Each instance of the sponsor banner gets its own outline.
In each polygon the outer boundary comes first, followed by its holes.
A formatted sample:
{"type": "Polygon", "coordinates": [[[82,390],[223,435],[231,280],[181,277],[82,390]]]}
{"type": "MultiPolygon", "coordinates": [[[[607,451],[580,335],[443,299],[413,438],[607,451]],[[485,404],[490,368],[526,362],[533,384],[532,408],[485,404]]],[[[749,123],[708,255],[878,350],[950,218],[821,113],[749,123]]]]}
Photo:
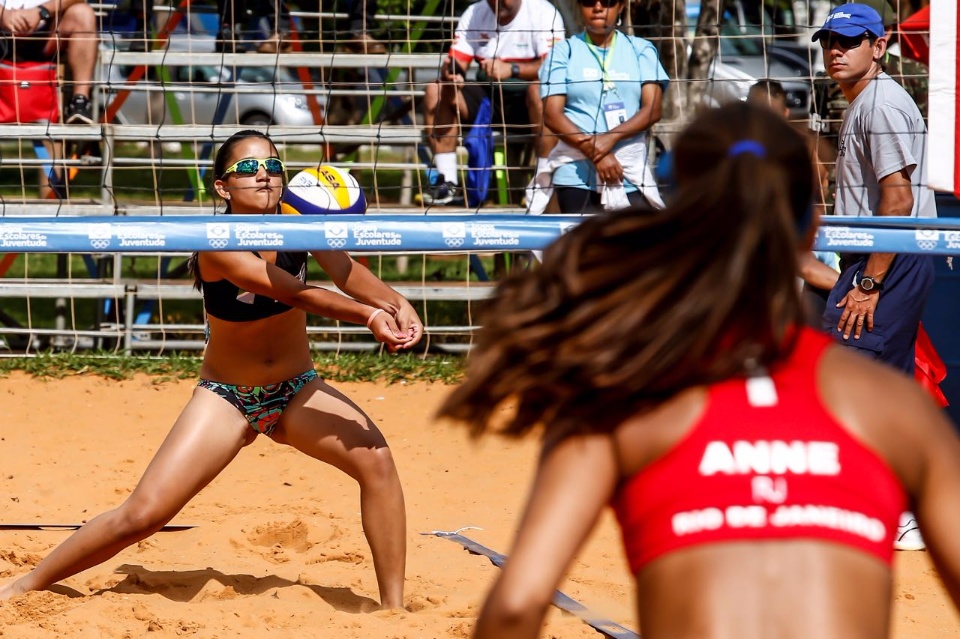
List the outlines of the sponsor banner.
{"type": "Polygon", "coordinates": [[[0,217],[0,252],[73,252],[77,253],[236,250],[345,250],[353,252],[389,252],[420,251],[443,252],[540,250],[577,223],[571,216],[475,215],[421,216],[403,215],[381,216],[260,216],[219,216],[85,217],[29,218],[0,217]]]}
{"type": "MultiPolygon", "coordinates": [[[[559,215],[532,216],[503,214],[499,215],[271,216],[225,215],[213,216],[176,216],[0,217],[0,252],[73,252],[77,253],[236,250],[345,250],[353,252],[444,252],[541,250],[579,223],[579,218],[559,215]]],[[[960,219],[942,218],[937,220],[844,218],[825,220],[815,240],[815,250],[842,252],[871,252],[920,253],[949,255],[960,254],[960,219]]]]}
{"type": "Polygon", "coordinates": [[[12,223],[10,224],[0,224],[0,252],[10,252],[23,251],[27,252],[44,251],[50,246],[48,233],[41,229],[28,225],[12,223]]]}

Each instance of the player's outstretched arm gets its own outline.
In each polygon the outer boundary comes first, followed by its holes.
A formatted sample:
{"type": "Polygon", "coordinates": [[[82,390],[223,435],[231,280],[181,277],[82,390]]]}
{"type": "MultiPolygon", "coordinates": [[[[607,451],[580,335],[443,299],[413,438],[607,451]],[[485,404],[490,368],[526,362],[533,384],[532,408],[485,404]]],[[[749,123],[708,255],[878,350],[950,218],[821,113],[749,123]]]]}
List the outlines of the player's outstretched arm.
{"type": "Polygon", "coordinates": [[[612,496],[618,480],[618,466],[610,435],[586,435],[568,438],[548,450],[542,458],[518,533],[506,564],[484,604],[474,634],[474,639],[516,639],[537,637],[548,607],[569,565],[595,525],[600,514],[612,496]]]}

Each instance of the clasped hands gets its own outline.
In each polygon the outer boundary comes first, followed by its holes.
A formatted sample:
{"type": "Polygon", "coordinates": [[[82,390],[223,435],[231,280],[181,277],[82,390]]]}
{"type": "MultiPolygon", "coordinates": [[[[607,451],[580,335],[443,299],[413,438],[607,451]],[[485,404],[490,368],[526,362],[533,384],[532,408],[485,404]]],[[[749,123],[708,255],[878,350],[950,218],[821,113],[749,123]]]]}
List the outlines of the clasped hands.
{"type": "Polygon", "coordinates": [[[576,146],[595,166],[599,182],[606,184],[617,184],[623,181],[623,167],[612,152],[618,138],[609,132],[596,134],[581,134],[577,141],[576,146]]]}
{"type": "Polygon", "coordinates": [[[23,9],[11,9],[7,8],[0,12],[0,30],[15,35],[26,35],[36,31],[41,21],[40,13],[37,8],[23,9]]]}
{"type": "Polygon", "coordinates": [[[406,306],[399,309],[395,314],[391,315],[389,311],[382,312],[373,317],[369,327],[378,342],[383,343],[390,352],[409,349],[418,343],[423,335],[423,326],[417,314],[412,307],[406,306]]]}
{"type": "MultiPolygon", "coordinates": [[[[484,72],[489,79],[496,81],[500,81],[512,78],[512,63],[494,58],[489,58],[479,62],[480,69],[484,72]]],[[[440,74],[442,81],[457,84],[463,84],[465,80],[452,58],[448,58],[447,63],[442,66],[440,74]]]]}

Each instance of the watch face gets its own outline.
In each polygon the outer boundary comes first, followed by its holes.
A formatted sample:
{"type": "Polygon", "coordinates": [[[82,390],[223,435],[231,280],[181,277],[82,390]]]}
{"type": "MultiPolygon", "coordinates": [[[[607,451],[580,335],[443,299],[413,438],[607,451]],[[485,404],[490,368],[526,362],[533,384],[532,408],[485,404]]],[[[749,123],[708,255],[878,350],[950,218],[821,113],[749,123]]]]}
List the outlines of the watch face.
{"type": "Polygon", "coordinates": [[[875,287],[875,281],[871,278],[866,276],[861,278],[860,285],[861,289],[867,291],[872,291],[875,287]]]}

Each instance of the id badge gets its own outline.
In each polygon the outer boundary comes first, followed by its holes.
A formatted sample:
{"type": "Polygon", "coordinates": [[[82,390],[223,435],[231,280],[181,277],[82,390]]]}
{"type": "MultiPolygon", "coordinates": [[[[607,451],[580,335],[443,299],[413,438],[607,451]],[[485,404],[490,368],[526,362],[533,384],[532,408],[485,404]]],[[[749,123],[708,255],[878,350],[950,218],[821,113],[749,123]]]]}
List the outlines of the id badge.
{"type": "Polygon", "coordinates": [[[608,102],[603,105],[605,119],[608,131],[623,123],[626,119],[626,111],[624,103],[620,100],[615,102],[608,102]]]}

